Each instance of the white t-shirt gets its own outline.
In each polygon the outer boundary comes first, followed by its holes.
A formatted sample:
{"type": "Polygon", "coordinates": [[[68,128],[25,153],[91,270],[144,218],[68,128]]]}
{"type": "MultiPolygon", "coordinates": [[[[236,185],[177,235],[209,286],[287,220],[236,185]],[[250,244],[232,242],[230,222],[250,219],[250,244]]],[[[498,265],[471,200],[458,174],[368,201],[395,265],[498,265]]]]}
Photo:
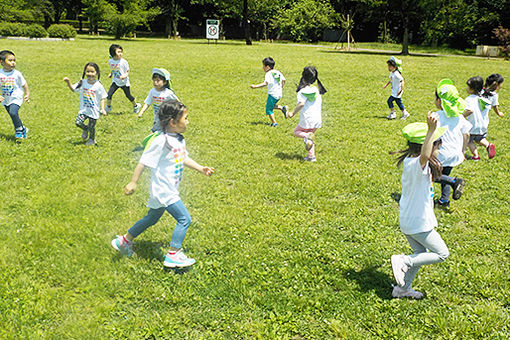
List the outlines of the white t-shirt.
{"type": "Polygon", "coordinates": [[[112,73],[112,81],[117,85],[120,87],[125,86],[130,86],[129,76],[124,79],[120,79],[121,76],[126,74],[129,70],[129,66],[128,62],[124,59],[122,58],[118,60],[111,58],[108,62],[110,68],[112,73]]]}
{"type": "Polygon", "coordinates": [[[396,98],[401,98],[403,93],[403,90],[399,95],[398,92],[400,91],[401,87],[401,82],[403,79],[403,77],[399,71],[394,71],[390,73],[389,77],[391,84],[392,91],[390,95],[396,98]]]}
{"type": "Polygon", "coordinates": [[[144,152],[141,157],[140,162],[151,169],[150,197],[147,204],[148,208],[156,209],[168,206],[180,200],[178,188],[183,173],[184,161],[188,156],[186,149],[184,138],[180,134],[170,133],[165,134],[161,134],[154,139],[150,145],[144,152]]]}
{"type": "Polygon", "coordinates": [[[492,95],[489,98],[490,102],[491,100],[491,104],[494,108],[494,106],[499,106],[499,96],[497,92],[493,91],[489,93],[492,95]]]}
{"type": "Polygon", "coordinates": [[[468,122],[472,124],[472,128],[468,133],[476,135],[481,135],[487,132],[489,121],[489,116],[488,114],[492,104],[487,103],[487,106],[480,97],[476,95],[472,94],[465,99],[467,105],[466,109],[473,112],[467,117],[468,122]]]}
{"type": "Polygon", "coordinates": [[[175,94],[171,89],[165,88],[161,91],[158,91],[154,88],[152,88],[149,93],[145,100],[145,104],[149,105],[153,104],[154,117],[154,121],[152,129],[153,132],[158,131],[162,131],[160,124],[158,113],[161,105],[164,101],[172,99],[179,100],[175,94]]]}
{"type": "Polygon", "coordinates": [[[419,157],[406,157],[403,162],[403,171],[401,179],[402,191],[399,203],[400,206],[399,217],[400,228],[403,233],[408,235],[430,231],[437,226],[437,221],[433,211],[434,207],[433,199],[434,195],[434,191],[431,173],[429,163],[422,169],[419,157]]]}
{"type": "Polygon", "coordinates": [[[2,102],[3,106],[8,106],[14,104],[21,106],[23,101],[24,94],[23,87],[26,83],[26,81],[21,73],[17,70],[13,70],[9,72],[4,71],[2,67],[0,70],[0,79],[1,95],[5,98],[2,102]]]}
{"type": "Polygon", "coordinates": [[[269,95],[270,95],[276,99],[280,99],[282,96],[282,83],[285,79],[285,78],[282,73],[276,70],[272,69],[268,71],[267,71],[265,75],[265,81],[267,82],[268,94],[269,95]]]}
{"type": "Polygon", "coordinates": [[[438,158],[442,165],[452,167],[456,166],[462,163],[464,159],[464,155],[462,150],[464,134],[469,133],[472,126],[462,115],[449,118],[443,110],[435,112],[438,114],[438,126],[446,127],[447,129],[441,138],[442,144],[439,150],[438,158]]]}
{"type": "Polygon", "coordinates": [[[304,103],[304,107],[300,110],[300,117],[299,126],[305,129],[320,128],[322,122],[321,113],[322,101],[322,97],[317,87],[308,85],[303,88],[297,93],[297,103],[304,103]]]}
{"type": "Polygon", "coordinates": [[[84,114],[89,117],[95,119],[99,119],[100,115],[100,101],[108,96],[103,86],[99,81],[95,81],[94,84],[90,84],[86,79],[83,79],[82,84],[79,88],[75,87],[79,84],[77,83],[73,85],[74,91],[80,93],[80,107],[79,114],[84,114]]]}

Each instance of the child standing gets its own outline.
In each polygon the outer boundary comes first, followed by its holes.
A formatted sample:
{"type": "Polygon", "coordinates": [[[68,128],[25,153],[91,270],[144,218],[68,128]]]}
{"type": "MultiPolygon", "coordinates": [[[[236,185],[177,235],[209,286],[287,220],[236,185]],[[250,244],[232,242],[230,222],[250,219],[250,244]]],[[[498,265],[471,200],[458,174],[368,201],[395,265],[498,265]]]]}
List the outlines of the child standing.
{"type": "Polygon", "coordinates": [[[153,103],[153,107],[154,117],[152,131],[154,132],[163,130],[160,124],[159,119],[158,113],[159,109],[163,102],[170,100],[179,100],[175,94],[171,89],[169,84],[170,80],[170,73],[166,69],[160,68],[153,68],[152,73],[153,89],[151,89],[146,99],[145,100],[144,105],[140,111],[137,117],[141,118],[143,114],[148,108],[153,103]]]}
{"type": "Polygon", "coordinates": [[[135,97],[132,96],[130,91],[129,70],[129,65],[127,61],[122,58],[123,50],[121,46],[117,44],[112,44],[109,49],[109,51],[111,58],[108,62],[111,71],[108,77],[112,79],[112,83],[108,91],[108,95],[106,103],[106,111],[107,113],[112,111],[111,103],[113,94],[120,88],[122,89],[126,97],[133,105],[133,113],[138,113],[142,105],[136,102],[135,97]]]}
{"type": "Polygon", "coordinates": [[[75,121],[76,126],[83,130],[82,139],[86,141],[86,145],[96,145],[95,134],[95,125],[100,116],[100,112],[104,115],[106,115],[105,108],[105,99],[107,95],[103,86],[100,82],[100,72],[99,67],[96,63],[90,62],[85,65],[82,78],[78,83],[72,85],[68,77],[64,77],[63,80],[68,86],[71,91],[80,93],[80,109],[75,121]],[[88,126],[84,123],[87,118],[88,120],[88,126]],[[83,80],[86,76],[86,81],[83,80]]]}
{"type": "Polygon", "coordinates": [[[2,68],[0,71],[0,86],[1,88],[0,101],[7,111],[14,125],[16,139],[26,139],[27,137],[28,129],[23,124],[19,116],[18,111],[24,100],[29,103],[29,89],[26,81],[21,73],[17,70],[15,70],[16,60],[14,53],[8,50],[4,50],[0,52],[0,61],[2,68]]]}
{"type": "Polygon", "coordinates": [[[401,109],[402,113],[401,119],[403,120],[407,119],[410,115],[405,108],[402,102],[402,96],[405,82],[401,72],[402,61],[392,56],[387,62],[388,67],[388,71],[390,71],[389,81],[382,88],[386,88],[390,83],[392,91],[390,96],[387,101],[388,106],[390,110],[390,113],[387,117],[387,119],[395,119],[396,117],[393,101],[397,102],[397,106],[401,109]]]}
{"type": "Polygon", "coordinates": [[[318,70],[313,66],[306,66],[303,70],[301,79],[297,89],[297,107],[285,117],[291,118],[300,111],[300,120],[294,131],[294,135],[299,138],[303,138],[306,150],[308,151],[308,155],[304,159],[305,161],[316,162],[315,149],[315,143],[314,139],[316,130],[322,126],[321,110],[322,106],[322,95],[328,91],[323,86],[318,77],[318,70]],[[312,85],[317,81],[317,87],[312,85]]]}
{"type": "Polygon", "coordinates": [[[438,154],[438,158],[442,165],[442,175],[440,181],[442,190],[440,198],[434,202],[438,207],[448,207],[450,202],[449,198],[452,187],[454,191],[452,196],[454,200],[458,200],[461,196],[465,182],[462,178],[449,177],[453,167],[461,164],[465,158],[465,152],[468,142],[471,125],[463,116],[466,107],[466,103],[460,96],[452,80],[448,79],[444,79],[439,82],[436,91],[435,105],[440,110],[436,112],[438,115],[438,122],[439,126],[448,128],[442,138],[442,144],[438,154]]]}
{"type": "Polygon", "coordinates": [[[181,249],[191,218],[179,195],[178,188],[183,172],[183,165],[209,176],[215,171],[210,167],[203,167],[188,157],[184,139],[181,134],[186,131],[188,123],[188,111],[185,105],[175,100],[163,102],[159,109],[159,117],[160,123],[163,128],[163,133],[158,135],[146,148],[135,170],[131,180],[124,189],[126,195],[131,195],[136,189],[138,179],[146,166],[151,167],[151,184],[150,197],[148,203],[149,210],[146,216],[134,224],[125,235],[119,236],[112,241],[112,246],[121,253],[128,256],[133,255],[133,239],[157,222],[167,210],[178,222],[173,232],[169,252],[165,255],[164,266],[169,267],[186,267],[194,264],[195,260],[187,257],[181,249]]]}
{"type": "Polygon", "coordinates": [[[402,191],[399,203],[400,207],[399,218],[400,229],[407,239],[414,253],[410,255],[391,255],[391,263],[394,276],[398,285],[393,287],[392,296],[396,298],[408,297],[418,299],[422,298],[423,294],[412,289],[411,285],[415,276],[422,265],[432,264],[444,261],[449,255],[449,250],[439,234],[433,229],[438,225],[433,209],[433,199],[434,193],[432,181],[441,175],[441,164],[436,157],[441,140],[439,139],[446,129],[438,126],[438,115],[428,112],[427,123],[411,123],[401,131],[408,142],[408,149],[401,151],[402,155],[398,159],[398,165],[403,164],[403,170],[401,179],[402,191]]]}
{"type": "Polygon", "coordinates": [[[495,155],[495,147],[493,143],[488,142],[486,138],[489,121],[489,113],[492,101],[482,95],[483,85],[483,79],[478,76],[468,79],[467,84],[467,91],[470,95],[465,99],[467,107],[463,115],[472,125],[468,145],[472,155],[472,160],[477,161],[480,159],[475,142],[485,147],[488,153],[489,159],[493,158],[495,155]]]}
{"type": "Polygon", "coordinates": [[[253,84],[249,86],[253,89],[268,86],[268,96],[266,104],[266,115],[268,115],[271,121],[271,126],[275,127],[278,125],[274,116],[273,110],[276,109],[281,110],[285,117],[287,110],[287,106],[281,106],[277,105],[278,101],[281,99],[284,85],[286,80],[282,73],[274,69],[275,63],[272,57],[268,57],[263,59],[262,63],[263,65],[263,69],[266,73],[264,82],[259,84],[253,84]]]}

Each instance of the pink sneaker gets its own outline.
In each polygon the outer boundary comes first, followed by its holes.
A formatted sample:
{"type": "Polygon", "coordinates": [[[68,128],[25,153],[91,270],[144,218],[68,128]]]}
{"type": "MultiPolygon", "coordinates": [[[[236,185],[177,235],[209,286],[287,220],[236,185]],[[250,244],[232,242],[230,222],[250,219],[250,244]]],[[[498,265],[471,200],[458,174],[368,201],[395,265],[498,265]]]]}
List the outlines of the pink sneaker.
{"type": "Polygon", "coordinates": [[[495,153],[496,153],[495,149],[495,145],[491,143],[486,149],[487,149],[489,159],[491,159],[495,157],[495,153]]]}
{"type": "Polygon", "coordinates": [[[479,161],[480,159],[480,157],[478,156],[473,156],[472,155],[471,160],[475,161],[479,161]]]}
{"type": "Polygon", "coordinates": [[[423,293],[414,290],[410,288],[406,289],[399,286],[394,286],[392,293],[393,298],[407,298],[407,297],[415,299],[422,299],[423,297],[423,293]]]}

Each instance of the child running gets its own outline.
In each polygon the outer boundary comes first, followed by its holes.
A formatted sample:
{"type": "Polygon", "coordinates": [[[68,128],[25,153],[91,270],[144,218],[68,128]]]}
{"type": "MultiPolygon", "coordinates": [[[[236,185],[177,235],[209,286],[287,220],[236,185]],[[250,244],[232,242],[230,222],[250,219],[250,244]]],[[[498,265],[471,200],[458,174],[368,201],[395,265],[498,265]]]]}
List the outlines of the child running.
{"type": "Polygon", "coordinates": [[[278,101],[282,98],[283,89],[286,80],[282,73],[274,69],[275,61],[270,57],[262,59],[263,69],[266,73],[264,82],[259,84],[253,84],[249,86],[253,89],[268,86],[268,96],[266,104],[266,115],[268,115],[270,119],[272,128],[278,125],[275,118],[273,110],[276,109],[282,111],[285,116],[287,112],[287,106],[281,106],[277,105],[278,101]]]}
{"type": "Polygon", "coordinates": [[[396,117],[393,101],[397,102],[397,106],[401,109],[402,113],[401,119],[403,120],[407,119],[410,115],[405,108],[402,102],[402,96],[405,82],[403,77],[401,73],[402,69],[402,61],[392,56],[389,60],[387,60],[388,71],[390,71],[389,81],[382,88],[386,88],[390,83],[392,91],[390,96],[387,101],[388,106],[390,110],[390,113],[387,117],[387,119],[395,119],[396,117]]]}
{"type": "Polygon", "coordinates": [[[27,134],[29,129],[24,126],[19,116],[18,112],[24,100],[29,103],[29,89],[26,81],[21,72],[15,70],[16,60],[14,53],[8,50],[0,51],[0,61],[2,68],[0,71],[0,86],[1,88],[0,101],[5,108],[11,119],[14,126],[16,140],[27,139],[27,134]]]}
{"type": "Polygon", "coordinates": [[[86,141],[85,145],[96,145],[95,134],[95,125],[100,116],[100,112],[104,115],[106,115],[105,109],[105,99],[107,95],[103,86],[100,82],[100,72],[99,67],[96,63],[90,62],[85,65],[82,77],[80,81],[73,85],[68,77],[64,77],[63,80],[68,86],[71,91],[80,93],[80,109],[76,118],[75,121],[76,126],[82,129],[82,139],[86,141]],[[84,123],[88,118],[88,126],[84,123]],[[86,81],[83,80],[86,76],[86,81]]]}
{"type": "Polygon", "coordinates": [[[304,157],[304,161],[312,162],[316,162],[315,149],[315,131],[322,126],[321,110],[322,106],[322,95],[327,92],[318,78],[318,70],[313,66],[308,66],[303,69],[301,80],[297,88],[297,105],[295,109],[287,114],[285,118],[291,118],[300,111],[300,120],[294,131],[294,135],[299,138],[303,138],[305,147],[308,152],[308,156],[304,157]],[[317,87],[312,85],[317,81],[317,87]]]}
{"type": "Polygon", "coordinates": [[[141,105],[135,101],[135,97],[132,96],[130,90],[129,71],[130,71],[128,62],[122,58],[123,50],[121,46],[117,44],[112,44],[109,49],[111,59],[108,62],[111,71],[108,77],[112,79],[112,83],[108,91],[108,95],[105,109],[107,113],[112,112],[112,106],[111,104],[113,95],[119,87],[122,89],[126,97],[133,105],[133,113],[137,114],[141,107],[141,105]]]}
{"type": "Polygon", "coordinates": [[[411,123],[401,131],[408,142],[408,149],[399,152],[403,154],[398,159],[398,165],[403,164],[403,170],[401,179],[402,191],[399,203],[400,207],[399,218],[400,229],[407,239],[413,251],[412,255],[391,255],[391,263],[394,276],[398,285],[393,287],[392,296],[396,298],[408,297],[418,299],[423,298],[423,293],[413,290],[411,286],[414,278],[421,266],[444,261],[449,255],[449,250],[439,234],[434,228],[438,225],[433,209],[433,201],[434,191],[432,181],[441,177],[441,164],[437,158],[438,150],[441,143],[441,135],[447,130],[438,126],[438,118],[437,114],[429,112],[427,118],[427,123],[411,123]]]}
{"type": "Polygon", "coordinates": [[[489,159],[492,159],[495,155],[495,146],[486,139],[487,132],[489,121],[489,112],[492,106],[492,101],[488,99],[488,94],[484,97],[482,93],[483,87],[483,79],[478,76],[468,79],[467,84],[467,91],[470,95],[465,99],[467,107],[463,115],[472,125],[468,146],[472,154],[472,160],[477,161],[480,159],[475,142],[480,145],[484,146],[487,150],[489,159]]]}
{"type": "Polygon", "coordinates": [[[166,69],[162,68],[153,68],[152,73],[153,89],[151,89],[145,101],[143,106],[138,115],[139,118],[141,118],[143,114],[148,108],[153,103],[153,109],[154,115],[152,131],[154,132],[159,131],[163,131],[159,121],[158,111],[163,102],[170,100],[179,100],[175,94],[171,89],[169,84],[170,80],[170,73],[166,69]]]}
{"type": "Polygon", "coordinates": [[[175,99],[163,103],[158,110],[159,118],[163,131],[147,145],[135,170],[131,180],[124,189],[126,195],[131,195],[136,189],[138,180],[146,166],[151,168],[151,188],[148,203],[149,210],[146,216],[134,224],[127,233],[112,240],[112,246],[122,254],[128,256],[133,255],[133,240],[148,228],[156,223],[166,211],[176,219],[177,224],[173,232],[169,251],[165,256],[163,266],[168,267],[186,267],[194,264],[195,260],[186,256],[182,250],[182,244],[191,221],[191,217],[179,196],[178,187],[181,180],[184,166],[188,167],[209,176],[214,172],[214,168],[201,166],[188,156],[184,139],[181,134],[185,132],[188,124],[188,111],[185,105],[175,99]]]}
{"type": "Polygon", "coordinates": [[[492,74],[486,78],[484,96],[490,99],[491,105],[495,112],[499,117],[503,117],[504,113],[499,110],[499,97],[497,92],[501,89],[504,78],[499,74],[492,74]]]}
{"type": "Polygon", "coordinates": [[[465,159],[465,152],[468,142],[471,125],[463,116],[466,107],[466,103],[460,96],[452,80],[448,79],[443,79],[439,83],[436,89],[435,96],[435,105],[440,110],[436,112],[438,115],[438,122],[439,126],[448,128],[442,138],[442,144],[438,154],[438,158],[442,165],[442,175],[439,181],[441,184],[441,197],[434,202],[436,206],[445,208],[449,207],[450,201],[449,199],[452,187],[454,191],[452,196],[455,201],[461,197],[465,182],[462,178],[449,177],[453,167],[460,165],[465,159]]]}

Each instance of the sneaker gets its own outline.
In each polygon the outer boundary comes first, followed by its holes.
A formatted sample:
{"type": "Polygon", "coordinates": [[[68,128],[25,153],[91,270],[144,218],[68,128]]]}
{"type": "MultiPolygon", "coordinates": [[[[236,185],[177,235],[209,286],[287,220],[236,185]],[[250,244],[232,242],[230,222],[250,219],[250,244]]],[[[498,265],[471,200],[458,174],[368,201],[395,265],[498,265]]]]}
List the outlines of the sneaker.
{"type": "Polygon", "coordinates": [[[141,105],[142,104],[138,103],[133,107],[133,113],[136,114],[138,113],[141,107],[141,105]]]}
{"type": "Polygon", "coordinates": [[[269,126],[273,127],[277,127],[279,125],[277,123],[273,123],[269,126]]]}
{"type": "Polygon", "coordinates": [[[471,160],[475,161],[479,161],[480,159],[480,157],[478,156],[473,156],[472,155],[471,160]]]}
{"type": "Polygon", "coordinates": [[[408,298],[406,297],[417,299],[422,299],[423,297],[423,293],[416,291],[411,288],[406,289],[399,286],[394,286],[392,293],[393,298],[408,298]]]}
{"type": "Polygon", "coordinates": [[[95,145],[97,144],[95,140],[93,139],[88,139],[85,144],[85,145],[89,146],[91,145],[95,145]]]}
{"type": "Polygon", "coordinates": [[[110,105],[106,105],[105,108],[105,112],[108,113],[112,111],[112,106],[110,105]]]}
{"type": "Polygon", "coordinates": [[[449,208],[450,202],[448,201],[444,201],[444,202],[439,199],[435,199],[437,200],[434,200],[434,207],[441,208],[449,208]]]}
{"type": "Polygon", "coordinates": [[[316,157],[307,157],[309,156],[303,158],[303,160],[307,162],[316,162],[316,157]]]}
{"type": "Polygon", "coordinates": [[[404,111],[402,114],[401,118],[399,119],[403,120],[405,120],[411,115],[406,111],[404,111]]]}
{"type": "Polygon", "coordinates": [[[88,130],[89,129],[84,129],[82,133],[81,137],[83,140],[87,140],[88,138],[88,133],[89,135],[88,130]]]}
{"type": "Polygon", "coordinates": [[[192,265],[196,262],[194,259],[190,258],[187,257],[181,249],[173,254],[169,252],[165,255],[163,266],[171,268],[182,267],[187,267],[192,265]]]}
{"type": "Polygon", "coordinates": [[[311,132],[307,134],[304,139],[305,147],[307,151],[311,149],[313,147],[314,143],[313,141],[314,137],[314,133],[312,132],[311,132]]]}
{"type": "Polygon", "coordinates": [[[22,137],[23,139],[27,139],[27,135],[29,130],[27,127],[24,127],[24,130],[22,132],[22,137]]]}
{"type": "Polygon", "coordinates": [[[396,115],[395,111],[392,111],[386,118],[390,120],[393,119],[397,118],[396,117],[396,115]]]}
{"type": "Polygon", "coordinates": [[[285,118],[287,118],[287,112],[288,108],[287,105],[284,105],[282,108],[282,112],[285,118]]]}
{"type": "Polygon", "coordinates": [[[461,178],[455,178],[455,183],[453,187],[453,193],[452,197],[454,200],[458,200],[461,197],[465,183],[465,180],[461,178]]]}
{"type": "Polygon", "coordinates": [[[490,145],[486,148],[487,150],[489,159],[491,159],[495,157],[495,145],[493,144],[488,144],[490,145]]]}
{"type": "Polygon", "coordinates": [[[22,139],[23,137],[23,130],[16,130],[15,133],[15,138],[18,139],[22,139]]]}
{"type": "Polygon", "coordinates": [[[123,255],[130,257],[134,254],[133,247],[133,242],[128,241],[123,235],[121,236],[117,236],[117,238],[113,239],[111,243],[112,247],[118,251],[123,255]]]}
{"type": "Polygon", "coordinates": [[[404,256],[405,255],[402,254],[398,255],[392,255],[391,258],[391,262],[393,273],[394,276],[396,281],[399,286],[404,286],[405,284],[405,273],[407,272],[408,268],[404,260],[404,256]]]}

